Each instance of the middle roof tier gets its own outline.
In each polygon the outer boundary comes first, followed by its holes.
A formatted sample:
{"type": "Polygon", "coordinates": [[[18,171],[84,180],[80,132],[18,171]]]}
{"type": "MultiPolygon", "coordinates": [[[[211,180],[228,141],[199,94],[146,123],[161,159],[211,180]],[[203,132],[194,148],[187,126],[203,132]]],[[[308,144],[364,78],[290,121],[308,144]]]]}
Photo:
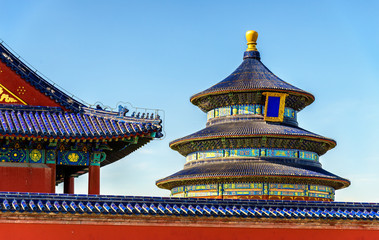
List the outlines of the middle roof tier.
{"type": "Polygon", "coordinates": [[[271,123],[256,119],[257,120],[239,121],[231,123],[229,122],[211,125],[201,130],[189,135],[170,142],[170,147],[185,156],[192,152],[217,149],[230,148],[257,147],[297,149],[315,152],[320,156],[336,146],[336,141],[319,135],[295,126],[280,125],[276,123],[271,123]]]}

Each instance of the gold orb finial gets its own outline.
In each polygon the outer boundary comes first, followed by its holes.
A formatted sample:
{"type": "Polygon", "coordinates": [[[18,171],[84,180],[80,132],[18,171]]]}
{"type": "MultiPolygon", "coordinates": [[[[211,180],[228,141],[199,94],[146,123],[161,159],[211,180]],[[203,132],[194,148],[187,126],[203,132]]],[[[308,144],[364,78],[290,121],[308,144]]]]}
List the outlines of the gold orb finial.
{"type": "Polygon", "coordinates": [[[246,51],[258,51],[256,47],[257,43],[258,34],[257,32],[253,30],[250,30],[246,32],[246,38],[248,47],[246,51]]]}

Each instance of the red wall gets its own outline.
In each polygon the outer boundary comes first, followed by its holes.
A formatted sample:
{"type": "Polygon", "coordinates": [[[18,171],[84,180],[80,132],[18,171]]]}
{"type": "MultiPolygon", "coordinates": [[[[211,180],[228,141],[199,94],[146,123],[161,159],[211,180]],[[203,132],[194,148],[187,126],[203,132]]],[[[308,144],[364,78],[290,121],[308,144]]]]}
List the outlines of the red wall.
{"type": "Polygon", "coordinates": [[[341,239],[346,240],[361,239],[359,240],[370,239],[379,239],[379,230],[357,229],[317,229],[265,228],[223,227],[204,227],[198,226],[194,227],[186,226],[160,226],[106,225],[95,225],[78,224],[74,225],[68,224],[36,224],[34,223],[26,224],[16,223],[0,223],[1,239],[66,239],[110,239],[114,240],[121,239],[142,240],[146,239],[153,240],[185,239],[192,240],[212,240],[210,239],[225,240],[244,239],[273,240],[277,239],[286,240],[297,240],[304,239],[311,240],[330,239],[337,240],[341,239]]]}
{"type": "MultiPolygon", "coordinates": [[[[38,106],[52,106],[59,107],[60,105],[53,100],[48,97],[35,88],[29,83],[24,80],[4,63],[0,60],[0,83],[11,92],[29,105],[38,106]]],[[[8,104],[5,102],[0,102],[3,104],[8,104]]],[[[13,104],[15,103],[10,103],[13,104]]]]}
{"type": "Polygon", "coordinates": [[[37,167],[26,167],[29,166],[37,166],[34,164],[23,164],[23,167],[16,167],[20,164],[14,163],[16,164],[8,164],[8,166],[0,166],[0,191],[19,192],[34,192],[49,193],[53,189],[51,185],[52,184],[51,177],[51,169],[48,167],[43,167],[44,165],[37,167]]]}

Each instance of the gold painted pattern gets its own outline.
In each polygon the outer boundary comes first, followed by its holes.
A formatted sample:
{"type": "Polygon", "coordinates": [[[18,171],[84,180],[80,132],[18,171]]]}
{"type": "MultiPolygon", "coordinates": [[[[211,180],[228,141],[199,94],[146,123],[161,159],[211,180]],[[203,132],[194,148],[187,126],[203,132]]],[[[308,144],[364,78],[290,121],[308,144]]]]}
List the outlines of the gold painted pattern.
{"type": "Polygon", "coordinates": [[[4,86],[0,84],[0,103],[17,103],[21,102],[22,104],[27,105],[27,103],[22,100],[5,87],[4,86]]]}

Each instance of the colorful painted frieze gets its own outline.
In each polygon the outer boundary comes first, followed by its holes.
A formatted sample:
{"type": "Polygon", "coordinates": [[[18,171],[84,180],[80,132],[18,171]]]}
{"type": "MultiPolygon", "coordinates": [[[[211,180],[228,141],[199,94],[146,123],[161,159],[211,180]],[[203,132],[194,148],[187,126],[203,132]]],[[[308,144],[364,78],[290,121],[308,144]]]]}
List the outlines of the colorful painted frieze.
{"type": "MultiPolygon", "coordinates": [[[[238,115],[249,115],[254,114],[263,115],[264,111],[264,107],[263,105],[255,104],[247,104],[243,105],[236,105],[224,107],[216,108],[211,110],[207,112],[207,120],[214,118],[233,115],[233,116],[238,115]]],[[[296,111],[290,108],[285,108],[284,112],[284,116],[290,118],[295,119],[295,121],[297,117],[296,115],[296,111]]]]}
{"type": "Polygon", "coordinates": [[[175,197],[198,197],[221,196],[258,196],[267,195],[271,197],[292,197],[310,197],[330,200],[334,200],[334,189],[330,187],[318,185],[289,184],[282,183],[222,183],[218,184],[195,185],[176,187],[171,190],[171,195],[175,197]]]}
{"type": "Polygon", "coordinates": [[[231,111],[231,107],[221,107],[223,108],[219,108],[219,117],[228,116],[232,115],[231,111]]]}
{"type": "Polygon", "coordinates": [[[37,149],[25,149],[17,148],[19,149],[11,148],[0,148],[0,162],[6,162],[27,163],[45,163],[45,150],[37,149]]]}
{"type": "Polygon", "coordinates": [[[319,160],[319,156],[315,153],[307,151],[299,151],[299,158],[308,160],[312,160],[317,161],[319,160]]]}
{"type": "Polygon", "coordinates": [[[228,155],[231,157],[254,157],[259,156],[259,149],[249,148],[245,148],[241,149],[233,149],[229,150],[230,154],[228,155]]]}
{"type": "Polygon", "coordinates": [[[285,158],[298,158],[306,160],[315,161],[319,161],[319,157],[317,153],[299,150],[291,149],[279,149],[257,148],[242,148],[240,149],[226,149],[214,150],[202,151],[188,154],[186,157],[186,162],[191,162],[191,161],[207,159],[216,158],[233,158],[254,157],[262,157],[285,158]]]}
{"type": "Polygon", "coordinates": [[[207,112],[207,119],[210,119],[215,117],[215,111],[213,108],[211,111],[207,112]]]}
{"type": "Polygon", "coordinates": [[[58,155],[57,164],[60,165],[71,165],[84,166],[88,166],[89,164],[89,154],[88,152],[74,151],[58,151],[58,155]]]}

